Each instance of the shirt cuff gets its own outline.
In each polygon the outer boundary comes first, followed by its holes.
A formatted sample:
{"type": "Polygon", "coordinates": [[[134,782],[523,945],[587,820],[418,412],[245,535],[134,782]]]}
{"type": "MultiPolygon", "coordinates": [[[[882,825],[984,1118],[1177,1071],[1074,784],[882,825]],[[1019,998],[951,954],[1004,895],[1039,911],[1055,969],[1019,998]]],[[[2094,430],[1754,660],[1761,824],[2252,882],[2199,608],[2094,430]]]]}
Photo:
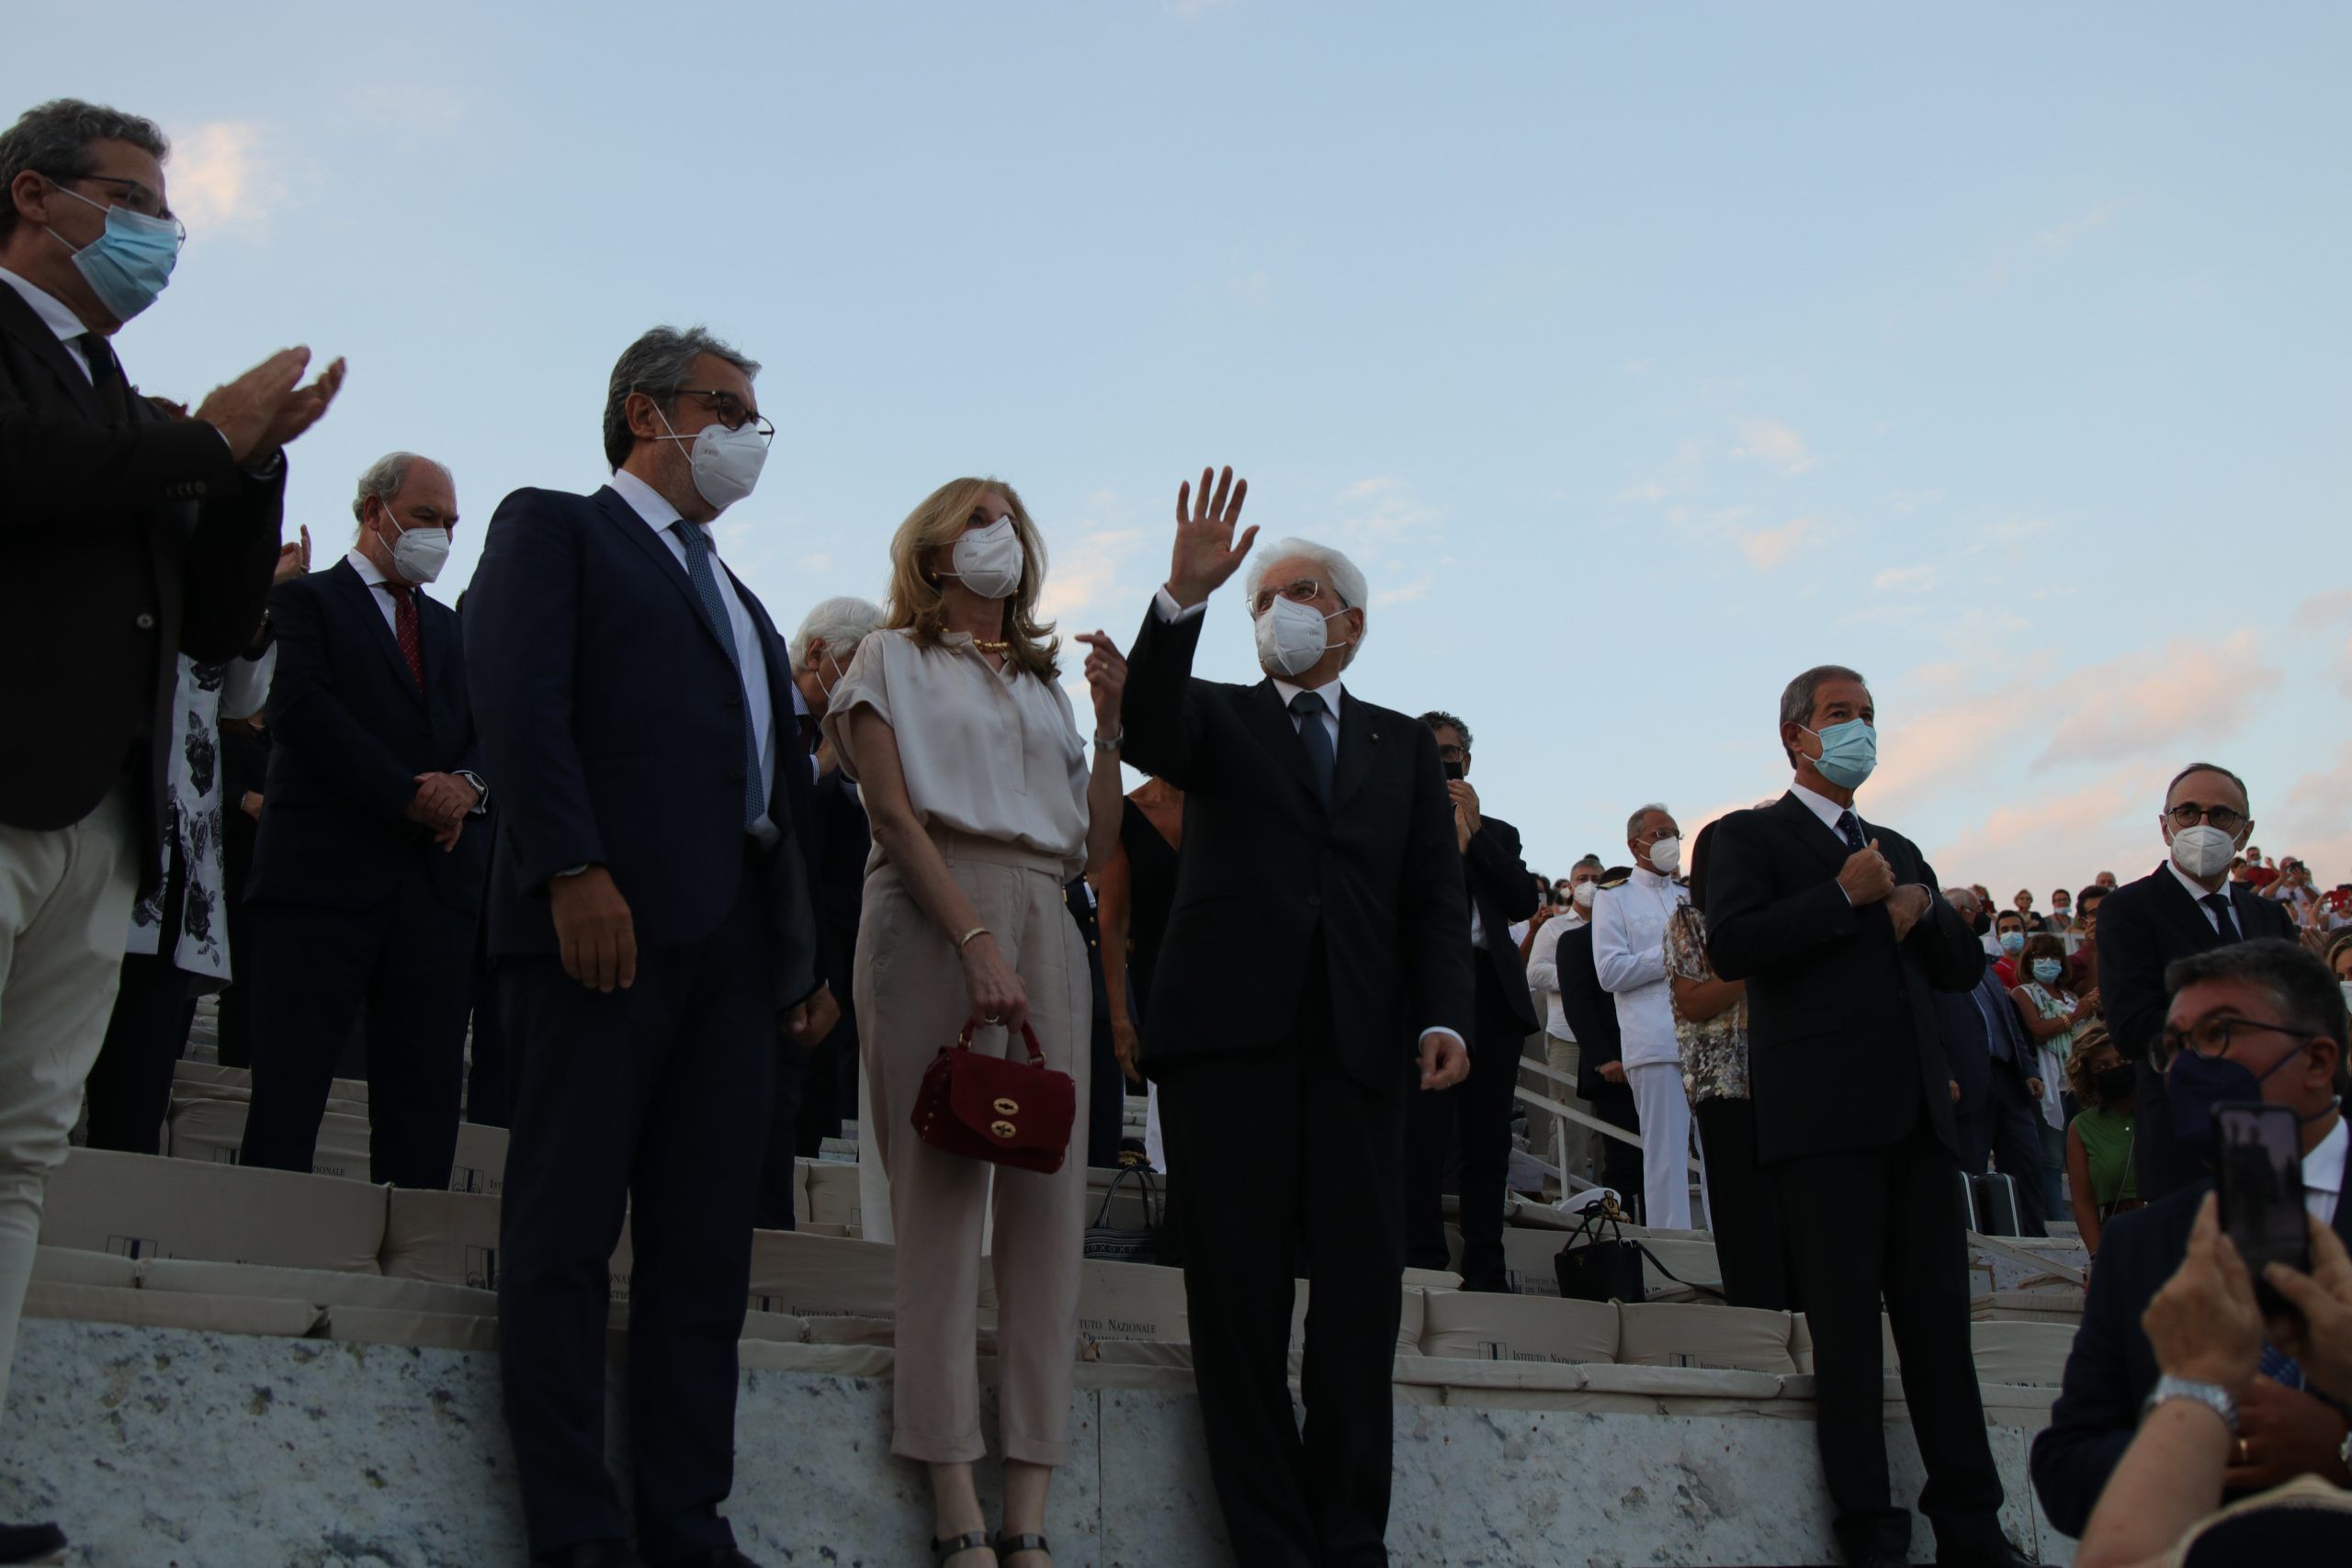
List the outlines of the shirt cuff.
{"type": "Polygon", "coordinates": [[[1444,1035],[1452,1038],[1461,1044],[1466,1053],[1468,1049],[1467,1042],[1454,1030],[1442,1026],[1431,1026],[1423,1030],[1419,1037],[1417,1043],[1425,1043],[1433,1035],[1444,1035]]]}
{"type": "Polygon", "coordinates": [[[1169,589],[1163,585],[1157,592],[1154,603],[1156,614],[1162,622],[1173,624],[1198,617],[1204,613],[1207,604],[1205,600],[1189,608],[1180,607],[1169,589]]]}

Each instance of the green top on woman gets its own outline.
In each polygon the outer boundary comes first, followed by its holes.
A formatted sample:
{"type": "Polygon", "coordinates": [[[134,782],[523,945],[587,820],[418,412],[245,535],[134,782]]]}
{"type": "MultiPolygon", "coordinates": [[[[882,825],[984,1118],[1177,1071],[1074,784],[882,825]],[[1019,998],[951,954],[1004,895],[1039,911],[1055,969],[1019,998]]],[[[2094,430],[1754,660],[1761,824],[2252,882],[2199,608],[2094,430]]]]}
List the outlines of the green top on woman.
{"type": "Polygon", "coordinates": [[[2120,1200],[2137,1200],[2132,1156],[2133,1120],[2130,1112],[2110,1107],[2080,1111],[2071,1124],[2085,1147],[2095,1202],[2102,1209],[2120,1200]]]}

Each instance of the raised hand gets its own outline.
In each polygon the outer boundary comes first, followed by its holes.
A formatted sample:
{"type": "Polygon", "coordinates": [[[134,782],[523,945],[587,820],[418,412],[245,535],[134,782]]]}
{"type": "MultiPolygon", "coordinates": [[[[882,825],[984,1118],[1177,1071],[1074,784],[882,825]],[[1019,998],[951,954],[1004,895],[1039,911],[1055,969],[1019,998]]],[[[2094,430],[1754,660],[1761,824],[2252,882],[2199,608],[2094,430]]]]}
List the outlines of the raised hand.
{"type": "Polygon", "coordinates": [[[310,359],[310,350],[299,347],[282,350],[226,385],[215,389],[198,408],[194,417],[219,428],[227,443],[232,458],[242,466],[254,466],[257,455],[265,463],[271,454],[262,449],[310,359]]]}
{"type": "Polygon", "coordinates": [[[1252,525],[1236,544],[1234,535],[1247,493],[1247,479],[1235,481],[1229,465],[1219,475],[1204,468],[1196,499],[1189,482],[1180,485],[1177,511],[1177,533],[1167,589],[1182,608],[1203,603],[1235,573],[1253,545],[1259,528],[1252,525]]]}
{"type": "Polygon", "coordinates": [[[282,544],[273,576],[273,585],[307,574],[310,570],[311,545],[306,525],[300,528],[300,541],[282,544]]]}
{"type": "Polygon", "coordinates": [[[298,438],[321,419],[338,392],[346,374],[345,361],[338,357],[310,385],[291,392],[281,404],[254,457],[266,465],[283,446],[298,438]]]}
{"type": "Polygon", "coordinates": [[[1125,660],[1114,642],[1101,631],[1079,634],[1076,639],[1089,649],[1084,667],[1094,710],[1097,738],[1116,736],[1119,732],[1121,703],[1127,672],[1125,660]]]}

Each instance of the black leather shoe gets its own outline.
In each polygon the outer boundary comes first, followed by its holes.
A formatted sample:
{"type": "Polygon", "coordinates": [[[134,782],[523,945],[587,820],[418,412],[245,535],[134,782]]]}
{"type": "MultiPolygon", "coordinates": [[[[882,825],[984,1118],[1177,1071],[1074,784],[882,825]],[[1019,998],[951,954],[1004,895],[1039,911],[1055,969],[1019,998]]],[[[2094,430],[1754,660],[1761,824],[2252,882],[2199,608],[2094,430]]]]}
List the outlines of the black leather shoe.
{"type": "Polygon", "coordinates": [[[532,1558],[534,1568],[647,1568],[625,1540],[580,1541],[552,1553],[532,1558]]]}
{"type": "Polygon", "coordinates": [[[34,1563],[51,1561],[66,1548],[67,1539],[55,1524],[43,1523],[32,1525],[0,1525],[0,1563],[12,1564],[34,1563]]]}

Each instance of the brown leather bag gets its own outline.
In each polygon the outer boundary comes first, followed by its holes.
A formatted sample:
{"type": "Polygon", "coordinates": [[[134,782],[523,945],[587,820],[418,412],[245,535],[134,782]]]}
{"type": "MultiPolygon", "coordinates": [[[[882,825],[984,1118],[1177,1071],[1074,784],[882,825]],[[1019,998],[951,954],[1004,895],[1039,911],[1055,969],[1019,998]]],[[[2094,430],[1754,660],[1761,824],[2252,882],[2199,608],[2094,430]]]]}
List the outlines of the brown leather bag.
{"type": "Polygon", "coordinates": [[[1048,1068],[1033,1030],[1024,1020],[1021,1030],[1030,1055],[1026,1063],[971,1051],[970,1043],[978,1021],[968,1018],[954,1045],[943,1048],[924,1075],[910,1121],[922,1140],[950,1154],[1044,1173],[1057,1171],[1066,1158],[1075,1118],[1076,1089],[1072,1077],[1048,1068]]]}

